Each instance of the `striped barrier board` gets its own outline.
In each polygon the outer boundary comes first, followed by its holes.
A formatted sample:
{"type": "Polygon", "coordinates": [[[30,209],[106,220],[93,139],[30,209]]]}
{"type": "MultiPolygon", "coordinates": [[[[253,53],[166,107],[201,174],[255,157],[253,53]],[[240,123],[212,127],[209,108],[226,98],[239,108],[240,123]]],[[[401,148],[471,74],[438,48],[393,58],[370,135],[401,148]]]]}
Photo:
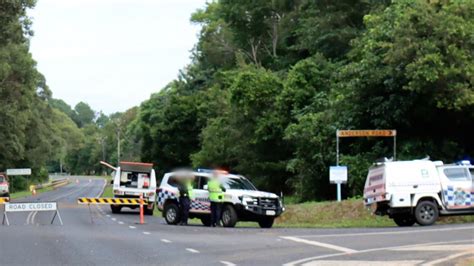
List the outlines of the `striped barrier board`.
{"type": "Polygon", "coordinates": [[[4,204],[9,202],[11,200],[7,197],[0,197],[0,204],[4,204]]]}
{"type": "MultiPolygon", "coordinates": [[[[140,205],[140,199],[136,198],[78,198],[78,204],[104,204],[123,205],[140,205]]],[[[147,200],[143,200],[143,204],[148,204],[147,200]]]]}

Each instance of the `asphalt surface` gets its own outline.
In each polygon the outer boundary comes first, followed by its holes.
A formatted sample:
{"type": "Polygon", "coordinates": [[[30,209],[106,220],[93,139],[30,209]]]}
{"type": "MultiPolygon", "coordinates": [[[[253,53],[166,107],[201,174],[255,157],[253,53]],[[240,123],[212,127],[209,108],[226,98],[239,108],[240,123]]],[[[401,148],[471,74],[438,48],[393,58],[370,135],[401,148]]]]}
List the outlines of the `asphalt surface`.
{"type": "Polygon", "coordinates": [[[188,226],[168,226],[161,217],[145,217],[146,225],[140,225],[137,211],[124,209],[126,213],[112,214],[108,206],[92,206],[89,211],[88,206],[75,204],[78,197],[97,197],[101,192],[106,181],[100,179],[78,178],[74,177],[72,183],[64,187],[32,197],[21,199],[16,202],[34,202],[57,201],[64,226],[59,225],[58,219],[51,224],[52,213],[43,212],[9,213],[10,226],[0,226],[0,265],[284,265],[458,265],[469,265],[469,259],[474,259],[474,224],[438,225],[428,227],[343,229],[293,229],[225,228],[209,228],[198,225],[188,226]]]}

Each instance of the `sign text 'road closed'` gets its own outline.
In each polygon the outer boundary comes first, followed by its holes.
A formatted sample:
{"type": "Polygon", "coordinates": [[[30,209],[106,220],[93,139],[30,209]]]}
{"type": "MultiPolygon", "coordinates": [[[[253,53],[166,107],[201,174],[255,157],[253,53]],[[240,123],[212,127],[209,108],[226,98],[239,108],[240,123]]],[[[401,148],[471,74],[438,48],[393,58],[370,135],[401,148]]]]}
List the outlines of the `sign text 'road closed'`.
{"type": "Polygon", "coordinates": [[[57,203],[55,202],[37,202],[33,203],[6,203],[5,206],[5,212],[19,212],[38,211],[56,211],[57,209],[57,203]]]}

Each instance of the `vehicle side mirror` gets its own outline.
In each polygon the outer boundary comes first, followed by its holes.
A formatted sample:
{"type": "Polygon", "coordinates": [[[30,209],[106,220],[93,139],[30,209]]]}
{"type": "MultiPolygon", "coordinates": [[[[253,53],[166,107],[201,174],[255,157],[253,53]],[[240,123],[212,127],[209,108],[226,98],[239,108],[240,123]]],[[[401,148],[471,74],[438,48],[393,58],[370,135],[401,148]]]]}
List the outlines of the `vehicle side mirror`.
{"type": "Polygon", "coordinates": [[[208,185],[204,185],[203,188],[204,190],[208,190],[208,185]]]}

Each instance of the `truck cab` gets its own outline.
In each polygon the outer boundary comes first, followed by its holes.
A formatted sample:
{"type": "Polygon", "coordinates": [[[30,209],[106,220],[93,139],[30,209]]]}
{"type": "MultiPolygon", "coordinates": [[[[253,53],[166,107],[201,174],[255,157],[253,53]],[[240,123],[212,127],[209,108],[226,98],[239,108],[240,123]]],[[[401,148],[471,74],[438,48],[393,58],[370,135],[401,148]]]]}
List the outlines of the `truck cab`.
{"type": "Polygon", "coordinates": [[[440,161],[418,160],[410,161],[388,161],[376,163],[369,171],[364,190],[364,204],[371,208],[376,215],[388,215],[398,226],[410,226],[416,223],[420,225],[430,225],[436,222],[439,216],[458,215],[474,215],[474,190],[473,183],[474,167],[467,161],[463,161],[453,164],[445,164],[440,161]]]}
{"type": "MultiPolygon", "coordinates": [[[[234,227],[238,221],[250,221],[257,222],[263,228],[271,228],[275,218],[279,216],[284,210],[281,199],[276,194],[260,191],[244,176],[231,174],[225,171],[221,171],[220,181],[225,189],[221,220],[224,227],[234,227]]],[[[176,224],[180,221],[179,212],[179,192],[176,185],[177,172],[171,172],[165,174],[159,187],[157,205],[159,210],[163,212],[163,216],[168,224],[176,224]]],[[[191,173],[195,178],[193,186],[194,196],[191,203],[190,218],[197,218],[201,220],[204,225],[210,225],[210,205],[209,194],[207,188],[207,183],[211,176],[213,170],[203,169],[191,173]]]]}
{"type": "Polygon", "coordinates": [[[9,197],[9,186],[8,179],[5,173],[0,173],[0,197],[9,197]]]}
{"type": "MultiPolygon", "coordinates": [[[[127,162],[120,162],[118,167],[114,168],[113,179],[113,190],[114,198],[139,198],[142,193],[144,200],[147,200],[147,205],[143,212],[148,215],[152,215],[155,206],[156,196],[156,188],[157,186],[155,172],[151,163],[127,162]]],[[[128,207],[134,209],[138,207],[137,205],[111,205],[112,213],[119,213],[123,207],[128,207]]]]}

